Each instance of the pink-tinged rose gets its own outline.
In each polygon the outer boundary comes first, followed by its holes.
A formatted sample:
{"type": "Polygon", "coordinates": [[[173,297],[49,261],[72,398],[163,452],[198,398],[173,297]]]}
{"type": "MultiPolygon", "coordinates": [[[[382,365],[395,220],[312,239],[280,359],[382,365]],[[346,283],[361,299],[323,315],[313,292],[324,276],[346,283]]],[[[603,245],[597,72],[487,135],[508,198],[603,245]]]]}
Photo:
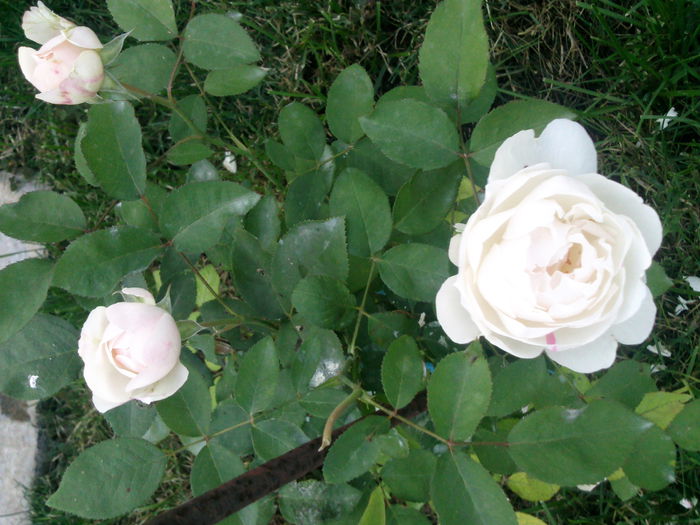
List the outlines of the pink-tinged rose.
{"type": "Polygon", "coordinates": [[[459,272],[443,284],[436,297],[437,317],[447,335],[456,343],[466,343],[482,335],[493,344],[518,357],[533,358],[545,351],[551,359],[577,372],[588,373],[609,367],[614,363],[618,343],[637,344],[645,340],[653,327],[656,309],[645,280],[645,272],[661,242],[662,228],[658,215],[631,190],[598,174],[595,147],[582,125],[561,118],[551,122],[537,139],[533,130],[522,131],[506,140],[497,151],[490,170],[484,201],[450,243],[449,255],[459,272]]]}
{"type": "Polygon", "coordinates": [[[28,47],[20,47],[18,51],[19,64],[23,74],[40,92],[36,97],[47,102],[55,104],[76,104],[93,101],[104,80],[104,70],[102,60],[97,50],[101,49],[102,45],[93,31],[86,27],[77,27],[71,22],[56,15],[40,2],[24,14],[22,26],[28,38],[42,45],[38,51],[28,47]]]}
{"type": "Polygon", "coordinates": [[[79,343],[79,354],[84,362],[84,378],[93,395],[93,402],[98,411],[105,412],[134,398],[147,404],[171,396],[183,385],[188,376],[188,370],[180,362],[181,337],[175,322],[169,313],[155,305],[153,297],[148,291],[137,288],[124,288],[121,293],[131,302],[117,303],[108,307],[98,307],[91,312],[82,328],[79,343]]]}

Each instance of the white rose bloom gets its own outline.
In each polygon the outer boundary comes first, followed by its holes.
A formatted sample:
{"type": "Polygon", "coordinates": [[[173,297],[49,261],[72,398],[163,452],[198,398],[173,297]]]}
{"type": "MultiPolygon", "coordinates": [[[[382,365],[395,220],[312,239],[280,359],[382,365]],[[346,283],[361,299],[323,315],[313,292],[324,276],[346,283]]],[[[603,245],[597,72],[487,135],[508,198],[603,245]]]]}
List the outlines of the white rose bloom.
{"type": "Polygon", "coordinates": [[[560,118],[551,122],[537,139],[533,130],[522,131],[507,139],[497,150],[490,170],[484,201],[450,244],[449,255],[459,272],[443,284],[436,297],[437,317],[446,334],[456,343],[467,343],[482,335],[493,344],[518,357],[533,358],[545,351],[551,359],[577,372],[588,373],[609,367],[614,363],[618,343],[639,344],[649,336],[655,319],[656,308],[645,282],[645,272],[661,243],[662,229],[658,215],[631,190],[598,174],[595,147],[582,125],[560,118]]]}
{"type": "Polygon", "coordinates": [[[85,380],[93,395],[93,402],[98,411],[104,412],[133,399],[149,403],[169,397],[183,385],[188,376],[188,370],[179,362],[181,339],[176,323],[169,313],[156,306],[152,295],[146,290],[135,288],[124,288],[121,294],[132,297],[138,302],[122,302],[106,307],[98,307],[91,312],[82,328],[79,343],[79,354],[85,364],[84,373],[85,380]]]}
{"type": "Polygon", "coordinates": [[[88,27],[77,27],[71,22],[53,13],[40,1],[37,5],[24,13],[22,24],[26,37],[42,45],[38,50],[23,46],[18,49],[18,58],[21,70],[26,79],[39,91],[35,98],[54,104],[64,104],[71,105],[94,101],[104,79],[104,67],[98,51],[103,47],[95,33],[88,27]]]}

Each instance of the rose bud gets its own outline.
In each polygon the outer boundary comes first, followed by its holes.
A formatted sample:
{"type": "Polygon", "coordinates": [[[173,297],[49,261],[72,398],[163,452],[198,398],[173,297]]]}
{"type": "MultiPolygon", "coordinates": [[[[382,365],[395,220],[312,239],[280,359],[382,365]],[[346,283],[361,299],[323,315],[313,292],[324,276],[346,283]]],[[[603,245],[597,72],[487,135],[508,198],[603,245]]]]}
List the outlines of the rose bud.
{"type": "Polygon", "coordinates": [[[661,243],[662,229],[658,215],[633,191],[597,173],[597,160],[594,144],[582,126],[569,120],[559,119],[551,122],[537,139],[533,130],[522,131],[507,139],[497,150],[490,170],[484,201],[451,242],[448,254],[459,272],[443,284],[436,297],[437,317],[446,334],[456,343],[466,343],[482,335],[494,345],[518,357],[533,358],[545,351],[552,360],[577,372],[588,373],[612,366],[618,344],[639,344],[647,338],[654,324],[656,309],[645,280],[645,272],[661,243]]]}
{"type": "Polygon", "coordinates": [[[94,32],[86,27],[79,27],[49,10],[42,2],[24,13],[22,27],[27,38],[42,45],[39,50],[21,46],[18,51],[19,64],[24,75],[40,92],[36,97],[49,103],[70,105],[93,101],[104,80],[104,72],[102,60],[97,50],[101,49],[102,45],[94,32]]]}
{"type": "Polygon", "coordinates": [[[81,330],[78,353],[84,362],[84,378],[93,395],[93,402],[98,411],[104,412],[133,399],[148,403],[163,399],[175,393],[185,383],[189,371],[179,362],[181,339],[176,323],[170,314],[156,305],[152,295],[146,290],[138,288],[124,288],[121,293],[132,302],[117,303],[107,307],[97,307],[89,315],[81,330]]]}

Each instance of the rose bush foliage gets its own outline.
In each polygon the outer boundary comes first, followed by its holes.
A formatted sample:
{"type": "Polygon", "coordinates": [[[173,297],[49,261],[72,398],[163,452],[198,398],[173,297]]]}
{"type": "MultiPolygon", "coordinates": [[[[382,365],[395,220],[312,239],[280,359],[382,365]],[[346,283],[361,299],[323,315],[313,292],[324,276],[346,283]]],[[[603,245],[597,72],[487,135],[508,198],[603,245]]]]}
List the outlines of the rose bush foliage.
{"type": "MultiPolygon", "coordinates": [[[[76,379],[82,358],[84,379],[114,432],[113,438],[86,450],[69,467],[48,506],[89,518],[108,519],[138,508],[155,513],[182,501],[149,502],[165,474],[164,437],[181,440],[170,456],[191,467],[189,488],[217,518],[189,517],[196,523],[215,522],[233,511],[207,504],[207,491],[293,449],[296,480],[269,498],[269,485],[220,498],[239,510],[234,522],[266,525],[278,510],[289,523],[425,523],[418,506],[428,503],[443,525],[519,523],[503,487],[521,496],[546,485],[546,498],[559,498],[559,487],[607,480],[623,500],[641,489],[658,490],[671,482],[677,446],[693,449],[690,396],[659,392],[646,364],[634,360],[635,348],[618,351],[618,344],[637,344],[649,335],[656,311],[644,278],[662,237],[658,216],[630,190],[598,173],[594,144],[571,110],[549,102],[529,100],[504,103],[491,110],[498,89],[478,0],[444,0],[432,14],[418,58],[421,86],[380,87],[358,63],[345,68],[329,87],[323,119],[303,103],[293,102],[279,110],[279,137],[265,137],[264,152],[236,136],[211,100],[257,89],[266,76],[259,51],[238,18],[210,12],[207,3],[193,3],[188,17],[167,0],[107,1],[107,9],[124,33],[101,47],[97,36],[39,5],[26,12],[22,28],[42,49],[19,48],[22,71],[51,103],[93,102],[77,132],[74,151],[77,173],[118,204],[91,225],[71,197],[50,191],[36,192],[0,209],[0,231],[53,246],[49,260],[17,262],[0,272],[0,391],[33,399],[43,395],[35,386],[60,365],[63,371],[50,393],[76,379]],[[79,338],[70,323],[38,311],[53,287],[73,296],[86,318],[79,338]],[[301,444],[321,437],[330,446],[321,471],[302,480],[325,452],[301,444]],[[136,104],[153,105],[147,124],[136,104]],[[354,423],[334,441],[331,432],[344,423],[354,423]],[[413,421],[392,427],[397,412],[413,421]],[[113,303],[120,289],[127,301],[113,303]],[[653,408],[665,403],[663,418],[653,408]]],[[[657,266],[649,279],[669,281],[657,266]]]]}
{"type": "Polygon", "coordinates": [[[629,189],[597,173],[596,151],[591,139],[578,123],[562,119],[550,122],[536,139],[533,130],[522,131],[504,141],[495,154],[485,191],[484,201],[466,223],[456,227],[461,231],[450,242],[450,259],[458,267],[458,274],[444,282],[436,298],[438,320],[454,342],[467,343],[482,335],[496,346],[518,357],[535,358],[544,350],[551,359],[575,371],[587,373],[610,367],[614,363],[617,344],[639,344],[647,338],[654,324],[656,309],[645,280],[645,272],[661,243],[662,231],[658,214],[629,189]]]}

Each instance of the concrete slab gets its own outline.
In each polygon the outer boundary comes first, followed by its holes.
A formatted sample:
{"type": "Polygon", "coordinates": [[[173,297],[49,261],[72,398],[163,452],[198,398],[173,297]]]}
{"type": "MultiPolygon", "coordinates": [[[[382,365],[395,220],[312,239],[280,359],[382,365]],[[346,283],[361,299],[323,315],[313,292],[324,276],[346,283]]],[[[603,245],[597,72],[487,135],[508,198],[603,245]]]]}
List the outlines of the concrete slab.
{"type": "MultiPolygon", "coordinates": [[[[37,449],[37,434],[35,405],[15,400],[0,394],[0,525],[30,525],[29,506],[24,494],[31,486],[34,477],[37,449]]],[[[43,254],[41,245],[25,242],[10,238],[0,232],[0,269],[18,261],[43,254]]],[[[16,202],[25,192],[41,189],[34,184],[28,183],[6,172],[0,172],[0,204],[16,202]]]]}

